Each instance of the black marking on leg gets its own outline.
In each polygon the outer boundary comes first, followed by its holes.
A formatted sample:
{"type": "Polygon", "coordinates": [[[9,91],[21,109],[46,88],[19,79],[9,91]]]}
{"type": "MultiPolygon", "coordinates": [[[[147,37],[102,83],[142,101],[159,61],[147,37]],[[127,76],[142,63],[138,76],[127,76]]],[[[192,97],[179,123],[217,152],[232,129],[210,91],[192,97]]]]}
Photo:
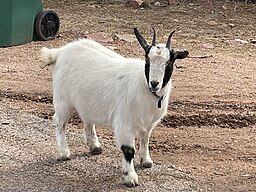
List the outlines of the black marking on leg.
{"type": "Polygon", "coordinates": [[[121,148],[122,151],[127,162],[128,161],[130,164],[131,162],[131,161],[134,157],[135,150],[133,149],[135,148],[126,145],[122,145],[121,148]]]}

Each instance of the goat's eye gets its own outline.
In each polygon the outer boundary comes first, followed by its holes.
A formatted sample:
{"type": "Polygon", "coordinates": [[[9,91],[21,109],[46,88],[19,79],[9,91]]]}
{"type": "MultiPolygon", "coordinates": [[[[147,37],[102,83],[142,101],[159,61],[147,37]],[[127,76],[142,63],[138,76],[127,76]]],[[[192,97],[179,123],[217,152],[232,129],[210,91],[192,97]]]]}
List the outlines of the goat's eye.
{"type": "Polygon", "coordinates": [[[170,64],[171,63],[169,59],[166,63],[166,66],[170,64]]]}

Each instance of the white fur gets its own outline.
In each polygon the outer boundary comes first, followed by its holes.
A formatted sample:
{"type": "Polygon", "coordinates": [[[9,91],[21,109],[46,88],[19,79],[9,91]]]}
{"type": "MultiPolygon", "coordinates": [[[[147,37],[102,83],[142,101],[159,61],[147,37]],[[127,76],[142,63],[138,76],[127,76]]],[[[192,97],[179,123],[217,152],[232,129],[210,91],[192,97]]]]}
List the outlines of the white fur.
{"type": "MultiPolygon", "coordinates": [[[[41,55],[45,67],[55,62],[55,66],[53,72],[53,101],[55,110],[54,119],[57,128],[56,132],[59,150],[61,158],[68,159],[70,155],[68,147],[65,138],[65,125],[74,109],[76,110],[83,121],[90,124],[86,129],[87,141],[92,150],[101,148],[93,124],[108,126],[113,127],[115,134],[117,144],[119,148],[123,145],[134,147],[135,137],[137,137],[141,140],[140,147],[141,163],[147,167],[151,167],[153,163],[149,155],[148,147],[149,139],[151,132],[154,127],[166,113],[168,105],[168,100],[171,88],[171,81],[156,94],[161,95],[165,95],[160,109],[157,106],[158,99],[150,91],[144,73],[145,61],[140,59],[126,58],[107,48],[93,41],[85,39],[70,43],[58,49],[51,49],[43,48],[41,55]]],[[[138,184],[138,177],[134,169],[133,161],[130,163],[123,161],[123,172],[129,173],[123,176],[125,184],[132,186],[138,184]]],[[[161,51],[153,49],[151,55],[154,69],[165,64],[168,59],[169,52],[166,52],[165,48],[161,47],[161,51]]],[[[157,80],[162,80],[163,76],[157,80]]]]}
{"type": "MultiPolygon", "coordinates": [[[[165,49],[165,45],[161,44],[157,46],[159,47],[153,46],[150,50],[150,51],[148,55],[150,59],[150,69],[149,78],[149,82],[155,81],[159,82],[158,86],[155,88],[158,90],[160,90],[162,86],[163,82],[163,79],[165,71],[166,63],[169,59],[170,55],[169,56],[169,51],[166,47],[165,49]]],[[[153,89],[151,85],[149,83],[149,88],[152,89],[153,89]]]]}

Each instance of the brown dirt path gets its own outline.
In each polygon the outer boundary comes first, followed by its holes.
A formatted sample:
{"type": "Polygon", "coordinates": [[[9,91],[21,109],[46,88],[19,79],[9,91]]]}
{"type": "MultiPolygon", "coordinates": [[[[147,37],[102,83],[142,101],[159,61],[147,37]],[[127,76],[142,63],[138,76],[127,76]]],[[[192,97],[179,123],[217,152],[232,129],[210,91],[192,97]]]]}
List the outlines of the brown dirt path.
{"type": "MultiPolygon", "coordinates": [[[[132,27],[138,27],[148,39],[151,39],[150,27],[157,29],[159,42],[164,42],[172,29],[177,29],[172,46],[180,50],[185,49],[189,50],[191,56],[210,55],[214,56],[203,59],[187,59],[178,63],[173,76],[173,90],[168,115],[153,133],[150,144],[152,156],[157,165],[151,170],[138,170],[142,185],[135,189],[142,192],[150,189],[157,191],[255,191],[256,187],[256,102],[256,47],[254,43],[241,44],[233,40],[241,39],[249,42],[256,38],[255,34],[256,24],[256,9],[255,4],[245,4],[241,2],[207,1],[198,0],[186,3],[180,0],[178,5],[170,7],[155,7],[137,10],[124,7],[118,4],[97,4],[91,1],[68,1],[64,4],[45,2],[45,8],[51,8],[58,12],[62,23],[60,32],[62,36],[53,41],[43,42],[34,42],[24,45],[0,49],[0,190],[13,191],[67,191],[74,190],[81,191],[87,188],[96,191],[107,189],[114,191],[133,190],[124,188],[120,183],[119,170],[119,153],[113,145],[112,132],[108,129],[99,128],[98,132],[106,149],[102,155],[94,157],[88,156],[87,151],[83,143],[81,125],[76,116],[71,120],[69,130],[73,157],[71,161],[62,163],[56,161],[54,130],[50,129],[52,112],[51,69],[39,69],[38,52],[43,46],[50,47],[57,47],[73,40],[85,37],[87,33],[102,32],[111,38],[113,33],[132,34],[132,27]]],[[[103,44],[116,47],[118,52],[126,56],[144,56],[137,42],[127,42],[116,40],[103,44]]]]}

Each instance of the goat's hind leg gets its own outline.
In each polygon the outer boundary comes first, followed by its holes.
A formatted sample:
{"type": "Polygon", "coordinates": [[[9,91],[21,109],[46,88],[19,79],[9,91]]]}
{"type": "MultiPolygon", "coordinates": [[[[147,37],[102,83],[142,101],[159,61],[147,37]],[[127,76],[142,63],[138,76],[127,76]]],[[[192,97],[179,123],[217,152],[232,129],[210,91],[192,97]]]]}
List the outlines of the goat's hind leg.
{"type": "Polygon", "coordinates": [[[86,136],[87,144],[89,145],[90,149],[90,153],[94,155],[98,155],[102,153],[102,148],[101,144],[98,139],[95,128],[95,125],[91,123],[84,123],[84,127],[86,136]]]}
{"type": "Polygon", "coordinates": [[[66,141],[65,131],[66,125],[71,116],[72,112],[73,112],[73,108],[66,105],[64,104],[66,103],[56,103],[58,104],[54,104],[55,112],[53,118],[56,128],[56,136],[59,154],[61,160],[69,160],[70,158],[70,151],[68,147],[68,145],[66,141]]]}

